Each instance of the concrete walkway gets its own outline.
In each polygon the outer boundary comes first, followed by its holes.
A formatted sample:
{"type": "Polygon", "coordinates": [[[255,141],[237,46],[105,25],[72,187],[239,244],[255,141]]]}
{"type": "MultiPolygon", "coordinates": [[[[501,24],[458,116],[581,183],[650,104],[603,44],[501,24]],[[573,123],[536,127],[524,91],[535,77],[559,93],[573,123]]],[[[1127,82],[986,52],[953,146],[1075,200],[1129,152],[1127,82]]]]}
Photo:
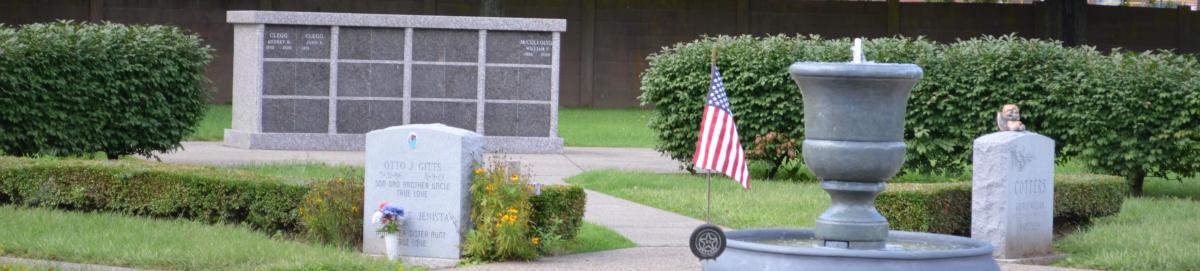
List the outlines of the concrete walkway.
{"type": "MultiPolygon", "coordinates": [[[[461,268],[467,270],[699,270],[700,265],[687,248],[687,239],[693,229],[704,222],[699,220],[588,190],[585,220],[608,227],[638,244],[635,248],[545,258],[531,262],[513,262],[497,263],[461,268]]],[[[503,157],[520,162],[536,183],[560,184],[564,178],[590,170],[611,168],[624,170],[669,173],[682,173],[678,163],[650,149],[634,148],[587,148],[569,147],[561,154],[491,154],[488,158],[503,157]]],[[[319,162],[332,164],[363,165],[365,156],[362,152],[243,150],[223,146],[218,142],[184,142],[182,151],[160,155],[162,161],[172,163],[212,165],[319,162]]],[[[1071,270],[1041,266],[1002,264],[1002,270],[1040,271],[1071,270]]]]}

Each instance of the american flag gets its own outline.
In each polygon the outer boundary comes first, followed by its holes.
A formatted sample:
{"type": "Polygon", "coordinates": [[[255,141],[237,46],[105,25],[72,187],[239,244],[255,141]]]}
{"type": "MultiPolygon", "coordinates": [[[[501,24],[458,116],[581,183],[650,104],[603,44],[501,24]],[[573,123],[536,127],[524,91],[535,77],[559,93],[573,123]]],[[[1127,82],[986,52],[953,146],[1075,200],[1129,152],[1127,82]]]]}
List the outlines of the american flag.
{"type": "Polygon", "coordinates": [[[700,134],[693,157],[693,163],[697,168],[722,172],[740,184],[746,189],[750,188],[749,176],[743,148],[740,143],[733,115],[725,89],[721,79],[719,69],[714,65],[711,69],[711,80],[701,126],[700,134]]]}

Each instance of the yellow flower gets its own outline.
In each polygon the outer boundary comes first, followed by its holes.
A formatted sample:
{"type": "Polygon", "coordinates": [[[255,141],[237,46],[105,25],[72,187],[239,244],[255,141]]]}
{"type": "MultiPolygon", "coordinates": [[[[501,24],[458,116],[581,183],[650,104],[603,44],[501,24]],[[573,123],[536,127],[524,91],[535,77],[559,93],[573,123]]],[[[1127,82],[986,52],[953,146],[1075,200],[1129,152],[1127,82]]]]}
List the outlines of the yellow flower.
{"type": "Polygon", "coordinates": [[[540,243],[540,238],[536,236],[532,238],[531,241],[532,244],[537,245],[540,243]]]}
{"type": "Polygon", "coordinates": [[[488,184],[486,187],[487,192],[492,192],[496,189],[495,188],[494,184],[488,184]]]}
{"type": "Polygon", "coordinates": [[[485,170],[482,168],[477,168],[474,170],[474,174],[479,175],[481,175],[485,173],[485,170]]]}
{"type": "Polygon", "coordinates": [[[514,175],[511,176],[510,179],[512,182],[516,182],[520,180],[519,176],[514,174],[514,175]]]}
{"type": "Polygon", "coordinates": [[[496,227],[497,229],[501,227],[501,223],[497,222],[495,225],[495,229],[496,227]]]}
{"type": "Polygon", "coordinates": [[[518,210],[512,207],[508,208],[508,213],[516,214],[518,211],[518,210]]]}
{"type": "Polygon", "coordinates": [[[352,207],[352,212],[358,212],[358,208],[355,206],[356,207],[352,207]]]}

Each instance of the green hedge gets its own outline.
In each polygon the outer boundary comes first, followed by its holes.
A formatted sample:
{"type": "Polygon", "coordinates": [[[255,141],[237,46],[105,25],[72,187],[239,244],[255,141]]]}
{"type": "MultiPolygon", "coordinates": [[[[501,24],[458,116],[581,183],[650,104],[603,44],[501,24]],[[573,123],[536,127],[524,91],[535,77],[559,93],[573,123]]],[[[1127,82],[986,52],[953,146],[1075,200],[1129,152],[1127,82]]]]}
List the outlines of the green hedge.
{"type": "Polygon", "coordinates": [[[541,194],[531,198],[533,213],[531,219],[534,232],[554,232],[566,240],[573,239],[581,226],[586,204],[586,193],[581,187],[570,185],[549,185],[541,187],[541,194]]]}
{"type": "Polygon", "coordinates": [[[2,152],[11,155],[80,155],[103,151],[112,157],[130,154],[149,156],[154,152],[172,150],[179,147],[179,142],[192,132],[205,113],[208,94],[207,81],[203,73],[211,58],[211,49],[196,35],[171,26],[128,26],[110,23],[101,24],[59,22],[42,24],[30,24],[15,28],[0,25],[0,146],[2,152]]]}
{"type": "Polygon", "coordinates": [[[159,164],[140,161],[99,161],[35,159],[0,157],[0,203],[34,207],[42,207],[86,211],[102,211],[163,218],[182,218],[217,223],[247,224],[254,228],[270,232],[295,232],[298,228],[297,208],[303,200],[308,187],[284,183],[274,178],[227,173],[213,169],[159,164]]]}
{"type": "MultiPolygon", "coordinates": [[[[1006,36],[978,38],[947,44],[908,38],[886,38],[865,40],[865,53],[869,61],[915,63],[924,69],[924,77],[914,88],[907,107],[905,142],[909,145],[904,171],[920,173],[960,172],[969,168],[972,139],[995,131],[994,115],[1003,104],[1014,103],[1021,107],[1023,120],[1029,129],[1056,139],[1059,158],[1079,161],[1102,173],[1121,175],[1139,183],[1143,176],[1165,176],[1172,172],[1186,177],[1200,172],[1200,155],[1194,155],[1200,145],[1200,66],[1194,57],[1163,52],[1103,54],[1089,47],[1064,47],[1058,43],[1006,36]]],[[[743,146],[752,146],[753,139],[774,131],[792,138],[803,138],[801,93],[785,69],[795,61],[849,61],[851,40],[807,36],[733,37],[708,37],[667,48],[649,57],[650,67],[642,73],[641,102],[655,106],[651,123],[660,144],[655,147],[681,162],[691,161],[708,83],[711,48],[716,48],[721,56],[717,59],[737,120],[743,146]]]]}
{"type": "MultiPolygon", "coordinates": [[[[876,200],[878,210],[888,219],[892,229],[899,230],[940,233],[969,236],[971,224],[971,184],[967,181],[966,182],[942,183],[918,184],[914,183],[890,184],[888,190],[878,196],[876,200]]],[[[1113,176],[1082,174],[1060,174],[1055,177],[1054,206],[1054,222],[1056,226],[1087,221],[1092,218],[1118,213],[1128,191],[1121,178],[1113,176]]]]}
{"type": "MultiPolygon", "coordinates": [[[[301,233],[312,241],[343,246],[361,246],[361,223],[347,223],[362,216],[362,179],[319,180],[309,185],[290,184],[278,178],[218,169],[126,160],[111,161],[95,160],[34,159],[0,156],[0,204],[84,211],[99,211],[151,217],[191,219],[213,223],[245,224],[270,233],[301,233]]],[[[530,232],[554,232],[565,240],[574,238],[581,227],[587,196],[582,188],[564,185],[542,186],[541,195],[531,197],[530,232]]]]}

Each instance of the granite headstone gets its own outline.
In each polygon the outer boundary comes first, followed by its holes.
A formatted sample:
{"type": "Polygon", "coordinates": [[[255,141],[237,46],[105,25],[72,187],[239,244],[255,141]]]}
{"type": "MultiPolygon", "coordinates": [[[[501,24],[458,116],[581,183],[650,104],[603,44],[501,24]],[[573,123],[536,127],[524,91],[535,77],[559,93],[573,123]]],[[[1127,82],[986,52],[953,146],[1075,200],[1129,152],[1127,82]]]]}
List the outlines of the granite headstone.
{"type": "Polygon", "coordinates": [[[406,220],[401,229],[401,256],[410,261],[417,259],[438,259],[457,260],[461,255],[460,245],[466,230],[470,228],[470,195],[469,190],[472,166],[482,161],[484,138],[476,133],[439,124],[400,125],[366,133],[366,155],[364,192],[363,251],[369,254],[384,254],[384,243],[377,231],[380,225],[371,223],[370,217],[382,201],[405,209],[406,220]]]}
{"type": "Polygon", "coordinates": [[[974,140],[971,237],[991,243],[994,247],[994,256],[1000,259],[1020,259],[1044,257],[1052,254],[1054,181],[1054,141],[1042,135],[1030,132],[1005,131],[986,135],[974,140]]]}

